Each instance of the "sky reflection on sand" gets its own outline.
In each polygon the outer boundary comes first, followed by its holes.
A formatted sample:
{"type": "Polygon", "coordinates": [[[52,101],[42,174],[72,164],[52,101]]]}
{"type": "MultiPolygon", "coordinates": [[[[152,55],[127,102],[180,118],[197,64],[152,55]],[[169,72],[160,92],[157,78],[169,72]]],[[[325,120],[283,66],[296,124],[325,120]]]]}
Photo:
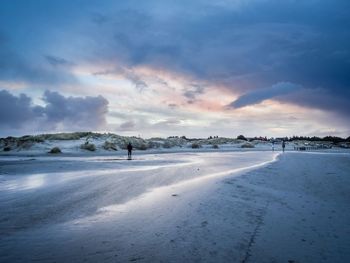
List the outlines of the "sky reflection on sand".
{"type": "Polygon", "coordinates": [[[213,184],[217,179],[229,176],[238,176],[243,173],[266,165],[277,160],[279,153],[271,153],[271,159],[266,161],[251,160],[250,165],[243,167],[226,170],[214,173],[205,174],[191,179],[178,182],[170,185],[162,186],[150,189],[143,194],[123,203],[106,206],[99,209],[96,214],[90,217],[83,218],[70,222],[74,225],[94,223],[114,218],[130,212],[138,212],[146,210],[154,205],[161,206],[163,203],[168,201],[169,197],[177,197],[183,193],[194,189],[195,192],[198,187],[202,188],[209,184],[213,184]]]}
{"type": "MultiPolygon", "coordinates": [[[[197,158],[187,159],[172,160],[165,162],[159,162],[157,165],[157,158],[149,158],[152,160],[138,162],[134,160],[133,162],[116,162],[113,158],[87,157],[89,158],[78,157],[74,160],[74,156],[66,159],[76,161],[78,166],[83,164],[77,162],[113,162],[118,166],[113,169],[107,169],[103,168],[84,171],[65,171],[49,173],[43,173],[24,175],[18,175],[8,178],[4,176],[2,182],[0,182],[0,190],[15,191],[21,191],[30,190],[42,187],[47,187],[56,184],[78,179],[84,177],[92,176],[115,175],[119,173],[138,172],[154,170],[166,167],[174,167],[190,165],[201,162],[201,160],[197,158]]],[[[6,160],[11,162],[27,160],[21,158],[13,157],[6,160]]],[[[53,158],[42,158],[42,161],[49,161],[53,158]]],[[[61,157],[60,160],[64,160],[61,157]]],[[[60,169],[64,171],[64,168],[60,169]]]]}

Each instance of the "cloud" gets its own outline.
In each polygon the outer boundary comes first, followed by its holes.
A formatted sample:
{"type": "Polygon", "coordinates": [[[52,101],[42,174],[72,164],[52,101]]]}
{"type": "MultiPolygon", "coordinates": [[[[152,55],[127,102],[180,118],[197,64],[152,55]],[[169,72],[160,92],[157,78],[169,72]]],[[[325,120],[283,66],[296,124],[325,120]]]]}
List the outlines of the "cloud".
{"type": "Polygon", "coordinates": [[[78,82],[74,75],[63,67],[58,68],[57,66],[68,65],[73,65],[69,61],[53,56],[44,56],[45,60],[44,62],[49,62],[55,68],[48,68],[42,60],[43,56],[41,54],[37,56],[35,60],[30,59],[17,50],[12,47],[13,41],[10,41],[9,37],[3,35],[1,38],[1,31],[0,33],[0,80],[12,82],[23,82],[29,85],[35,84],[36,85],[57,85],[57,86],[65,84],[77,84],[78,82]]]}
{"type": "Polygon", "coordinates": [[[190,104],[194,103],[194,100],[195,102],[197,96],[203,94],[204,92],[204,87],[200,85],[196,84],[191,84],[189,88],[184,88],[183,96],[187,98],[188,100],[187,102],[190,104]]]}
{"type": "Polygon", "coordinates": [[[272,99],[276,97],[289,94],[297,91],[302,87],[299,85],[287,82],[281,82],[276,84],[275,84],[268,88],[254,90],[250,92],[244,94],[230,104],[229,107],[235,108],[235,109],[244,107],[252,105],[258,104],[268,99],[272,99]]]}
{"type": "Polygon", "coordinates": [[[0,127],[3,128],[16,128],[14,129],[20,128],[26,125],[26,123],[30,122],[39,118],[43,116],[43,108],[39,106],[32,105],[32,99],[24,94],[20,94],[19,96],[15,96],[5,90],[0,90],[0,127]]]}
{"type": "Polygon", "coordinates": [[[153,123],[153,127],[162,128],[160,129],[169,128],[173,128],[177,126],[181,125],[182,121],[176,118],[171,118],[169,119],[157,122],[154,125],[153,123]]]}
{"type": "Polygon", "coordinates": [[[101,96],[93,97],[88,96],[86,97],[65,97],[57,92],[45,91],[43,98],[43,101],[47,104],[44,108],[44,112],[46,117],[47,122],[54,124],[57,128],[57,122],[65,127],[72,127],[89,128],[91,129],[104,127],[106,124],[105,114],[106,115],[108,111],[108,102],[105,98],[101,96]]]}
{"type": "MultiPolygon", "coordinates": [[[[116,74],[131,81],[138,90],[157,90],[149,75],[145,76],[132,69],[144,69],[154,75],[165,73],[174,79],[181,78],[194,83],[203,83],[208,88],[225,90],[225,94],[241,96],[229,106],[234,108],[257,104],[267,99],[271,99],[349,116],[350,84],[350,35],[349,31],[350,17],[347,12],[350,8],[350,0],[282,1],[278,0],[224,1],[197,0],[189,1],[161,1],[157,0],[141,1],[106,1],[102,4],[91,0],[84,1],[84,9],[77,1],[36,1],[27,5],[18,0],[4,2],[0,11],[0,79],[2,83],[9,81],[25,82],[28,87],[56,87],[63,84],[72,84],[66,90],[77,92],[76,86],[80,77],[82,83],[89,85],[89,81],[95,82],[94,76],[86,76],[66,63],[72,61],[83,68],[87,68],[91,65],[107,65],[113,70],[105,74],[116,74]],[[292,91],[285,88],[273,88],[276,83],[280,86],[283,80],[298,84],[303,87],[292,91]],[[23,30],[24,23],[31,30],[23,30]]],[[[205,91],[190,86],[181,93],[190,105],[205,91]]],[[[132,110],[138,107],[152,107],[144,104],[150,97],[146,97],[131,106],[132,110]]],[[[174,83],[170,81],[161,88],[170,90],[174,83]]],[[[99,91],[83,87],[90,95],[99,91]]],[[[179,108],[170,107],[175,115],[179,108]]],[[[179,106],[183,104],[176,100],[179,106]]]]}
{"type": "Polygon", "coordinates": [[[136,89],[140,91],[140,92],[147,88],[148,88],[148,86],[146,82],[138,75],[133,72],[134,71],[128,70],[130,71],[125,71],[123,74],[125,78],[129,80],[134,84],[136,89]]]}
{"type": "Polygon", "coordinates": [[[120,75],[134,84],[135,88],[139,91],[142,92],[143,90],[148,88],[148,84],[146,82],[142,77],[140,74],[136,74],[135,71],[129,68],[117,67],[114,68],[109,70],[106,70],[92,73],[92,75],[98,76],[109,75],[120,75]]]}
{"type": "Polygon", "coordinates": [[[62,66],[69,66],[73,65],[73,63],[63,58],[55,56],[50,55],[46,55],[45,57],[49,64],[50,64],[55,67],[62,66]]]}
{"type": "Polygon", "coordinates": [[[107,22],[108,22],[108,17],[107,17],[104,15],[100,13],[93,12],[91,15],[92,22],[95,23],[100,26],[101,25],[102,25],[107,22]]]}
{"type": "Polygon", "coordinates": [[[281,82],[276,84],[275,84],[268,88],[254,90],[240,96],[234,101],[228,105],[228,108],[238,109],[247,106],[258,104],[268,99],[272,99],[284,103],[288,103],[308,108],[320,109],[334,113],[348,120],[350,117],[350,106],[348,97],[341,94],[332,93],[329,89],[321,88],[305,88],[300,85],[287,82],[281,82]]]}
{"type": "Polygon", "coordinates": [[[288,94],[289,95],[279,97],[278,100],[282,102],[293,103],[291,104],[299,105],[304,107],[320,109],[328,111],[336,114],[340,116],[348,122],[350,119],[350,107],[349,98],[346,96],[342,96],[342,94],[333,94],[330,90],[322,88],[315,89],[301,89],[296,92],[288,94]]]}
{"type": "Polygon", "coordinates": [[[142,118],[141,116],[135,117],[134,115],[134,119],[123,122],[118,126],[120,127],[115,127],[115,129],[119,132],[130,132],[138,134],[142,132],[142,133],[146,133],[151,132],[155,130],[158,132],[167,132],[172,131],[170,132],[180,131],[181,127],[182,121],[177,118],[171,118],[165,119],[160,121],[152,122],[143,116],[142,118]]]}
{"type": "MultiPolygon", "coordinates": [[[[137,6],[132,3],[114,6],[108,14],[109,21],[90,34],[94,49],[99,57],[111,62],[115,61],[127,67],[145,66],[178,74],[184,74],[197,81],[209,82],[213,86],[225,86],[236,94],[244,94],[261,89],[257,86],[269,87],[284,80],[299,84],[308,89],[316,90],[321,87],[329,91],[330,95],[350,98],[349,88],[350,54],[349,44],[350,36],[347,29],[350,24],[350,17],[343,11],[350,7],[350,2],[341,0],[336,2],[324,1],[307,1],[303,2],[269,0],[265,1],[251,1],[244,3],[236,1],[218,5],[208,1],[193,1],[185,6],[175,3],[167,4],[156,1],[148,1],[137,6]],[[100,47],[101,37],[105,40],[103,48],[100,47]]],[[[190,103],[194,100],[187,97],[196,96],[192,91],[184,92],[190,103]]],[[[329,109],[321,104],[316,104],[319,109],[329,109]]],[[[307,104],[309,100],[305,99],[302,103],[307,104]]],[[[336,110],[337,104],[331,106],[336,110]]]]}
{"type": "Polygon", "coordinates": [[[135,129],[136,125],[134,121],[125,121],[127,122],[123,122],[120,126],[119,128],[124,131],[130,131],[135,129]]]}
{"type": "Polygon", "coordinates": [[[175,109],[179,106],[175,103],[170,103],[169,102],[168,107],[172,109],[175,109]]]}
{"type": "Polygon", "coordinates": [[[51,130],[51,131],[58,130],[91,129],[96,129],[103,128],[106,124],[106,115],[108,111],[108,101],[101,96],[93,97],[66,97],[57,92],[45,91],[43,98],[45,106],[34,105],[31,98],[25,94],[21,94],[18,96],[13,95],[5,90],[0,90],[0,127],[4,129],[22,129],[27,127],[28,125],[42,131],[51,130]]]}

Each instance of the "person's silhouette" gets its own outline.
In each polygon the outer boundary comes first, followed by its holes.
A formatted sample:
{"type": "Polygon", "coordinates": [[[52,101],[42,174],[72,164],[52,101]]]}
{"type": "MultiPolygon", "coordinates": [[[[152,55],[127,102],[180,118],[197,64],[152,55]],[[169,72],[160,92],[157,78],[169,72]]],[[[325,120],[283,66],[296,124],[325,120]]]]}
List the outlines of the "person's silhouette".
{"type": "Polygon", "coordinates": [[[132,144],[129,142],[127,146],[128,154],[128,160],[131,160],[132,152],[132,148],[133,150],[132,144]]]}
{"type": "Polygon", "coordinates": [[[285,150],[285,141],[282,141],[282,149],[284,153],[285,150]]]}

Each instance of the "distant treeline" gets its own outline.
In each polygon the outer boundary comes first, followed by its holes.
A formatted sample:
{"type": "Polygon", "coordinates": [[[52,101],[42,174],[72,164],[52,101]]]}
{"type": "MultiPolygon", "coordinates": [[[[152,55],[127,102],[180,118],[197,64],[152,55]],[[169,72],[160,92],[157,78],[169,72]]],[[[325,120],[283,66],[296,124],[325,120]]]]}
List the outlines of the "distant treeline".
{"type": "Polygon", "coordinates": [[[335,143],[346,142],[350,142],[350,136],[346,138],[344,138],[333,136],[318,137],[314,136],[313,137],[299,136],[294,136],[289,138],[288,137],[288,141],[300,140],[317,141],[327,141],[335,143]]]}
{"type": "Polygon", "coordinates": [[[242,135],[238,135],[240,136],[237,136],[237,139],[249,141],[255,140],[272,141],[296,141],[300,140],[309,141],[317,141],[330,142],[335,143],[350,142],[350,136],[346,138],[343,138],[335,136],[316,137],[316,136],[311,137],[305,136],[298,136],[286,137],[272,138],[268,139],[267,137],[257,137],[249,138],[242,135]]]}

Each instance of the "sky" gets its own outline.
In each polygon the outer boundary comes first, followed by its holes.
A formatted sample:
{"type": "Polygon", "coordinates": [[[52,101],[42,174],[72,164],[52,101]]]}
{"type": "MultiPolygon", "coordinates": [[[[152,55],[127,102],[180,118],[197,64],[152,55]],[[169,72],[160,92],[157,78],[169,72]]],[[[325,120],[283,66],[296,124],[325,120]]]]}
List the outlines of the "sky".
{"type": "Polygon", "coordinates": [[[230,0],[177,0],[120,1],[108,0],[0,0],[0,136],[61,132],[86,131],[109,132],[125,135],[146,137],[171,136],[203,137],[214,136],[236,137],[236,135],[277,137],[298,135],[309,136],[324,136],[328,135],[349,137],[350,130],[350,0],[230,0]]]}

